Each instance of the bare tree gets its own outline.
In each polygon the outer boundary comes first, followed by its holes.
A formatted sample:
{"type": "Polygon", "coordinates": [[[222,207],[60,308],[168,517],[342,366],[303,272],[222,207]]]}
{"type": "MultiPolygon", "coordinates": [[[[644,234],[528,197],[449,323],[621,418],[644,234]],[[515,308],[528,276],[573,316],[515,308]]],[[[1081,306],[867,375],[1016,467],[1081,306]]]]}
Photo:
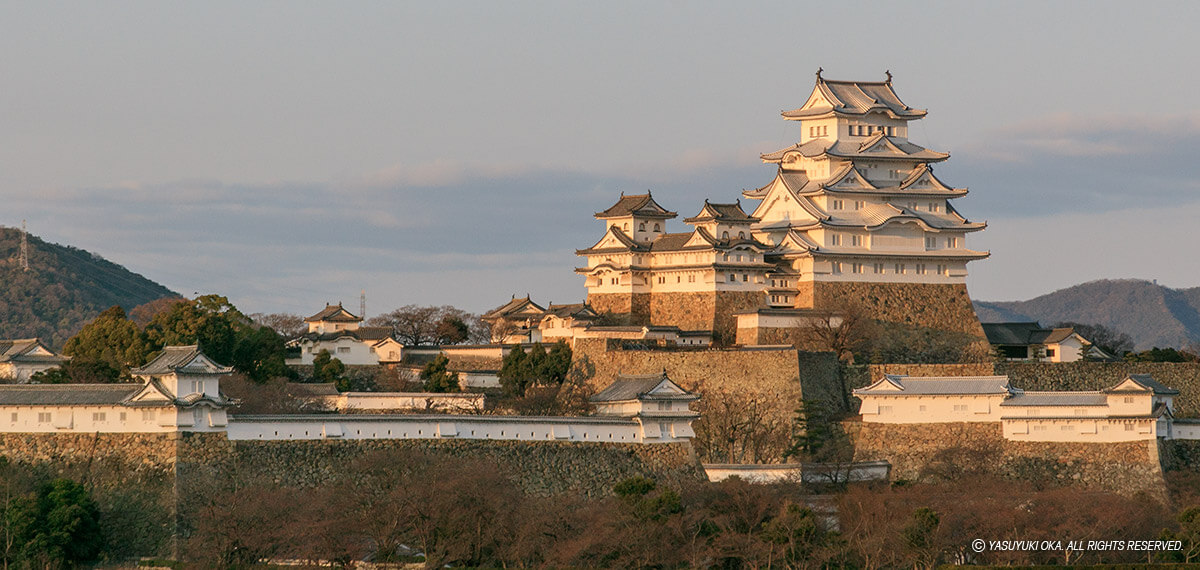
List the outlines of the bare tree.
{"type": "Polygon", "coordinates": [[[303,317],[294,314],[286,313],[255,313],[248,316],[256,323],[268,327],[274,330],[286,340],[293,339],[305,333],[308,329],[303,317]]]}
{"type": "Polygon", "coordinates": [[[448,305],[432,306],[407,305],[387,313],[373,317],[367,321],[368,325],[392,328],[398,340],[406,346],[416,346],[436,344],[460,344],[466,342],[474,342],[483,335],[478,316],[448,305]]]}

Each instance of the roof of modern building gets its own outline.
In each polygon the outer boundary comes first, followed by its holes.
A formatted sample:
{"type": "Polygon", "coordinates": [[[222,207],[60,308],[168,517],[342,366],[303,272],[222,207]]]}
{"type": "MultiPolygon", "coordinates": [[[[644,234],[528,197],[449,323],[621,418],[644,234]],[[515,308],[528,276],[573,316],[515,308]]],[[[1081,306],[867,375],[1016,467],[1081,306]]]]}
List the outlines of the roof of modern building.
{"type": "Polygon", "coordinates": [[[884,375],[880,380],[867,387],[853,390],[857,394],[880,395],[946,395],[951,394],[974,395],[1005,395],[1013,392],[1007,376],[971,376],[949,377],[915,377],[899,375],[884,375]]]}
{"type": "Polygon", "coordinates": [[[341,303],[334,305],[327,305],[323,310],[305,319],[305,322],[362,322],[362,318],[351,313],[342,307],[341,303]]]}
{"type": "Polygon", "coordinates": [[[828,80],[822,77],[822,70],[818,70],[816,84],[813,91],[805,105],[798,109],[781,112],[784,117],[790,119],[812,118],[827,115],[831,113],[860,116],[872,112],[881,112],[895,118],[908,119],[919,119],[927,114],[926,110],[912,108],[902,102],[892,87],[891,73],[887,73],[887,80],[880,82],[828,80]]]}
{"type": "Polygon", "coordinates": [[[595,213],[596,218],[602,219],[631,216],[668,219],[676,217],[677,213],[665,209],[653,199],[651,194],[648,190],[646,194],[634,195],[622,195],[616,203],[604,211],[595,213]]]}

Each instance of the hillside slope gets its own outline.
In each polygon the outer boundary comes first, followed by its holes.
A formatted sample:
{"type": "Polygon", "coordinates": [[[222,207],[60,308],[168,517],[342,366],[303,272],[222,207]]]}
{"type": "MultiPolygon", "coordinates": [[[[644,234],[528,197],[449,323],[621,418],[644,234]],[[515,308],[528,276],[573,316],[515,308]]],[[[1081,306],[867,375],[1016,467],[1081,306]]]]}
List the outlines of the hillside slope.
{"type": "Polygon", "coordinates": [[[1125,280],[1101,280],[1086,283],[1060,290],[1025,301],[1005,302],[976,302],[976,311],[982,322],[994,322],[1018,320],[1037,320],[1046,325],[1064,321],[1098,324],[1129,334],[1134,341],[1137,351],[1156,347],[1184,347],[1200,341],[1200,288],[1172,289],[1145,280],[1125,280]]]}
{"type": "Polygon", "coordinates": [[[127,310],[155,299],[177,295],[168,289],[105,259],[81,249],[46,242],[32,235],[28,236],[30,270],[24,271],[18,266],[20,230],[0,226],[0,338],[40,337],[57,349],[87,322],[109,307],[118,304],[127,310]]]}

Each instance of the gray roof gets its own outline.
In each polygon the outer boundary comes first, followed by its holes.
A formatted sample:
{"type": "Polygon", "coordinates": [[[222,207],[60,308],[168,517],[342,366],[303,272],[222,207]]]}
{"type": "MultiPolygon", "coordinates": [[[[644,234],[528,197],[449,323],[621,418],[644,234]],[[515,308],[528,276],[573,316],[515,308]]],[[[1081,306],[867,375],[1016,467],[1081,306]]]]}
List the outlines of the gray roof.
{"type": "Polygon", "coordinates": [[[854,390],[855,394],[931,395],[954,395],[958,394],[979,395],[1006,395],[1012,392],[1007,376],[972,376],[950,377],[914,377],[895,375],[885,375],[881,380],[867,387],[854,390]],[[888,383],[900,388],[900,390],[882,389],[883,383],[888,383]]]}
{"type": "Polygon", "coordinates": [[[305,322],[317,322],[321,321],[342,322],[359,322],[363,320],[361,317],[355,315],[344,309],[340,303],[337,305],[328,305],[321,311],[316,314],[305,319],[305,322]]]}
{"type": "Polygon", "coordinates": [[[115,405],[123,402],[128,398],[141,390],[143,384],[59,384],[37,385],[24,384],[26,385],[0,385],[0,405],[115,405]]]}
{"type": "Polygon", "coordinates": [[[781,112],[785,118],[794,119],[816,117],[831,113],[855,115],[861,115],[871,112],[884,112],[896,118],[911,119],[919,119],[927,114],[926,110],[911,108],[902,102],[892,87],[890,72],[886,81],[876,82],[827,80],[821,77],[819,70],[813,94],[810,99],[819,91],[830,103],[832,107],[821,106],[803,110],[799,109],[781,112]]]}
{"type": "Polygon", "coordinates": [[[485,313],[481,318],[488,319],[492,319],[505,317],[523,309],[528,306],[541,314],[546,310],[531,300],[529,296],[518,298],[514,295],[512,299],[508,302],[485,313]]]}
{"type": "Polygon", "coordinates": [[[658,374],[640,375],[619,375],[615,381],[599,393],[589,399],[593,402],[616,402],[642,399],[659,400],[692,400],[699,399],[698,395],[688,392],[670,380],[664,371],[658,374]],[[665,381],[684,393],[674,395],[662,394],[648,394],[665,381]]]}
{"type": "Polygon", "coordinates": [[[939,162],[949,158],[950,154],[930,150],[900,138],[877,134],[861,142],[846,140],[814,139],[804,143],[799,143],[773,152],[761,154],[761,159],[767,162],[780,162],[788,152],[797,152],[806,157],[812,158],[826,155],[839,158],[880,160],[892,159],[915,160],[933,162],[939,162]],[[876,147],[884,150],[870,150],[876,147]]]}
{"type": "Polygon", "coordinates": [[[44,362],[61,363],[69,358],[56,354],[37,338],[27,339],[0,339],[0,362],[44,362]],[[51,353],[50,355],[28,354],[39,347],[51,353]]]}
{"type": "Polygon", "coordinates": [[[335,396],[339,394],[334,383],[310,383],[288,382],[285,387],[285,391],[291,395],[307,397],[316,396],[335,396]]]}
{"type": "Polygon", "coordinates": [[[604,211],[596,213],[595,217],[602,219],[617,217],[634,216],[668,219],[676,217],[677,213],[665,209],[654,200],[649,191],[645,194],[639,195],[622,195],[618,202],[604,211]]]}
{"type": "MultiPolygon", "coordinates": [[[[197,357],[202,357],[211,362],[216,366],[215,370],[208,372],[214,374],[224,374],[232,372],[232,368],[219,365],[203,354],[197,345],[187,346],[169,346],[164,348],[158,356],[143,366],[131,370],[132,374],[151,375],[170,374],[187,365],[197,357]]],[[[204,373],[199,371],[195,373],[204,373]]]]}
{"type": "Polygon", "coordinates": [[[1084,392],[1019,392],[999,405],[1004,406],[1107,406],[1107,396],[1101,392],[1092,391],[1084,392]]]}
{"type": "MultiPolygon", "coordinates": [[[[1126,379],[1131,380],[1151,390],[1156,394],[1169,395],[1179,395],[1179,391],[1162,384],[1153,379],[1150,374],[1129,374],[1126,379]]],[[[1115,386],[1104,391],[1116,391],[1115,386]]],[[[1118,385],[1125,381],[1123,380],[1116,385],[1118,385]]]]}
{"type": "Polygon", "coordinates": [[[729,204],[725,204],[711,203],[706,199],[704,205],[700,213],[693,217],[684,220],[689,223],[712,221],[720,221],[738,223],[752,223],[760,220],[749,215],[741,208],[740,201],[729,204]]]}

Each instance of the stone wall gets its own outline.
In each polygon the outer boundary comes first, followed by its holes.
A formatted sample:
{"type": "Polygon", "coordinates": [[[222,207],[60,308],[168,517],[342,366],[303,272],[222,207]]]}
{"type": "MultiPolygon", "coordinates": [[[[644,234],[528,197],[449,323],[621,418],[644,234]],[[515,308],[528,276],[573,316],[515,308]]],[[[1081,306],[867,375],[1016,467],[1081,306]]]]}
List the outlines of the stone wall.
{"type": "Polygon", "coordinates": [[[691,292],[659,293],[650,295],[650,324],[670,326],[676,326],[684,330],[713,330],[717,306],[716,292],[691,292]]]}
{"type": "Polygon", "coordinates": [[[1159,499],[1165,498],[1166,490],[1156,441],[1110,443],[1013,442],[1003,438],[999,423],[890,424],[846,422],[846,430],[855,444],[855,461],[886,460],[892,464],[893,480],[936,480],[940,478],[955,478],[974,473],[993,475],[1040,484],[1073,484],[1130,495],[1143,491],[1159,499]]]}
{"type": "Polygon", "coordinates": [[[323,440],[319,441],[229,441],[230,452],[221,468],[234,470],[248,477],[262,477],[286,486],[354,485],[342,479],[346,464],[369,453],[402,450],[414,450],[436,456],[492,459],[526,492],[542,495],[565,493],[593,496],[609,495],[615,483],[632,476],[646,476],[664,481],[704,478],[703,470],[688,443],[649,445],[605,443],[528,442],[461,440],[323,440]]]}
{"type": "Polygon", "coordinates": [[[760,292],[736,291],[725,291],[717,293],[715,311],[713,322],[714,339],[726,344],[732,344],[735,340],[737,329],[737,322],[736,313],[754,310],[765,306],[765,295],[760,292]]]}
{"type": "Polygon", "coordinates": [[[911,326],[966,333],[984,339],[983,330],[975,313],[965,285],[957,284],[836,282],[816,282],[813,294],[813,308],[837,310],[848,305],[859,304],[866,308],[877,321],[897,323],[911,326]]]}
{"type": "Polygon", "coordinates": [[[1104,362],[1041,363],[1029,362],[1001,362],[994,365],[995,373],[1009,376],[1013,386],[1028,390],[1095,390],[1111,387],[1130,374],[1138,373],[1149,374],[1157,381],[1181,392],[1175,399],[1177,417],[1200,418],[1200,363],[1104,362]]]}

